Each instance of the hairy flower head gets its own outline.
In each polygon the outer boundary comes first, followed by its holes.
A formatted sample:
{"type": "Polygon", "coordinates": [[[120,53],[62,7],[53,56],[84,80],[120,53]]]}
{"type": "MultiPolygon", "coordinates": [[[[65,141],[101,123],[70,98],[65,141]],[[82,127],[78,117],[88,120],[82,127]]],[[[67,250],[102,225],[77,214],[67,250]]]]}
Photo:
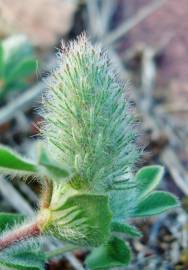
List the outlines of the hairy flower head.
{"type": "Polygon", "coordinates": [[[109,57],[105,51],[99,46],[93,46],[88,40],[85,35],[81,35],[77,41],[72,42],[66,47],[63,45],[59,55],[59,62],[58,66],[52,75],[53,79],[49,82],[49,90],[44,102],[45,112],[44,116],[46,124],[44,128],[43,133],[48,143],[50,151],[54,159],[61,163],[66,164],[72,168],[74,176],[71,182],[72,186],[77,189],[83,189],[102,192],[111,188],[118,181],[124,181],[130,174],[135,163],[140,155],[140,151],[136,144],[137,134],[134,127],[134,117],[130,112],[129,103],[126,97],[126,90],[119,80],[115,70],[112,68],[109,57]]]}

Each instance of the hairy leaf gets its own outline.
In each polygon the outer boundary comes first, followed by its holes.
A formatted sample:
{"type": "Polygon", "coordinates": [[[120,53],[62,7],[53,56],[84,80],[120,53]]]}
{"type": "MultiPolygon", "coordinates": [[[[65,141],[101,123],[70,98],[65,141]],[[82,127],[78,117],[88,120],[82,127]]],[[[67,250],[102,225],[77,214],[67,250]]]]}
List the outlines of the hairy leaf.
{"type": "Polygon", "coordinates": [[[21,223],[24,219],[25,218],[24,215],[20,214],[10,213],[2,213],[1,211],[0,216],[0,232],[1,232],[7,228],[9,228],[13,226],[18,223],[21,223]]]}
{"type": "Polygon", "coordinates": [[[132,216],[138,217],[141,216],[149,216],[159,214],[174,207],[177,207],[179,204],[178,199],[173,195],[171,193],[159,191],[157,191],[152,193],[142,200],[137,206],[132,216]]]}
{"type": "Polygon", "coordinates": [[[94,249],[91,253],[86,259],[86,265],[91,269],[103,269],[107,268],[108,269],[112,267],[114,267],[127,266],[131,259],[131,252],[129,246],[122,240],[116,237],[112,237],[109,241],[109,242],[99,247],[94,249]]]}
{"type": "Polygon", "coordinates": [[[21,174],[26,175],[33,174],[43,176],[49,176],[53,179],[61,179],[69,176],[70,174],[68,170],[62,167],[60,167],[52,161],[46,156],[41,156],[41,159],[39,160],[39,164],[24,158],[9,148],[2,145],[0,145],[0,171],[2,171],[6,173],[21,174]]]}
{"type": "Polygon", "coordinates": [[[131,225],[123,223],[116,222],[112,222],[111,226],[111,230],[114,232],[124,233],[127,234],[132,237],[141,237],[142,235],[142,234],[138,229],[131,225]]]}
{"type": "Polygon", "coordinates": [[[39,246],[34,245],[33,247],[30,245],[25,245],[23,242],[22,244],[18,244],[15,246],[13,246],[4,250],[0,253],[0,268],[3,269],[8,269],[13,270],[11,269],[24,270],[44,270],[45,260],[45,254],[40,250],[39,246]]]}
{"type": "Polygon", "coordinates": [[[164,173],[164,168],[161,166],[154,165],[150,166],[146,166],[139,170],[135,177],[135,181],[137,182],[138,188],[138,193],[139,191],[138,197],[141,198],[142,198],[148,194],[158,185],[162,178],[164,173]]]}

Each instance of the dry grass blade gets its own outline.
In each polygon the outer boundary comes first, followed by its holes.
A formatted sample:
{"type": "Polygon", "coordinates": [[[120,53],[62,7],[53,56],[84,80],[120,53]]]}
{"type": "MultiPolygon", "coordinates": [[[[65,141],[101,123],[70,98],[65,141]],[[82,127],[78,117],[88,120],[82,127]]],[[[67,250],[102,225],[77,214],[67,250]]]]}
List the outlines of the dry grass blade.
{"type": "Polygon", "coordinates": [[[28,216],[33,216],[34,212],[30,205],[29,204],[16,190],[13,186],[12,184],[7,181],[2,177],[0,179],[0,191],[5,199],[11,204],[11,206],[19,212],[23,214],[30,215],[28,216]]]}
{"type": "Polygon", "coordinates": [[[1,124],[5,123],[13,118],[14,118],[16,113],[21,110],[23,111],[28,109],[36,98],[40,95],[44,87],[44,83],[40,82],[34,86],[30,89],[11,102],[6,106],[0,110],[0,124],[1,124]]]}
{"type": "Polygon", "coordinates": [[[162,0],[158,1],[158,0],[153,3],[145,7],[134,16],[134,17],[123,23],[116,29],[110,33],[103,39],[103,43],[106,45],[109,45],[113,43],[123,36],[124,35],[125,35],[134,27],[150,15],[159,9],[166,1],[167,0],[162,0]]]}

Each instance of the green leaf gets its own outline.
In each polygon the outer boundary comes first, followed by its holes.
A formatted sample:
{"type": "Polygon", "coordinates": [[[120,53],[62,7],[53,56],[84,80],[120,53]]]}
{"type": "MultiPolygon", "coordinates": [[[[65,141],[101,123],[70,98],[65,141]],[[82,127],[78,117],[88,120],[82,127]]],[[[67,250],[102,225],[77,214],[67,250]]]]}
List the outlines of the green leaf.
{"type": "Polygon", "coordinates": [[[58,167],[58,165],[51,163],[42,163],[44,164],[40,164],[47,169],[48,173],[52,176],[52,180],[56,180],[68,177],[70,175],[67,169],[60,167],[58,167]]]}
{"type": "Polygon", "coordinates": [[[47,158],[41,156],[40,164],[37,164],[31,161],[20,156],[20,155],[13,151],[9,148],[2,145],[0,145],[0,171],[2,171],[6,173],[23,174],[30,174],[45,175],[49,176],[48,175],[52,177],[52,179],[56,179],[60,178],[61,179],[64,177],[68,177],[70,174],[68,170],[60,167],[49,160],[47,156],[45,157],[47,158]]]}
{"type": "Polygon", "coordinates": [[[175,207],[179,206],[179,203],[177,198],[173,195],[171,193],[159,191],[157,191],[152,193],[143,199],[137,206],[132,216],[137,217],[145,216],[149,216],[159,214],[165,211],[175,207]]]}
{"type": "Polygon", "coordinates": [[[36,69],[36,62],[33,57],[33,52],[32,47],[28,39],[23,35],[14,35],[7,38],[0,42],[0,99],[4,98],[8,92],[8,91],[21,90],[23,89],[23,84],[27,78],[27,76],[31,75],[36,69]],[[22,87],[20,86],[22,82],[22,87]]]}
{"type": "Polygon", "coordinates": [[[32,47],[29,41],[26,37],[25,35],[20,34],[18,35],[14,35],[2,41],[3,52],[5,69],[7,75],[20,61],[21,61],[27,57],[29,57],[33,55],[33,52],[32,47]]]}
{"type": "Polygon", "coordinates": [[[20,79],[22,79],[23,82],[27,77],[31,75],[35,72],[37,67],[37,63],[35,59],[33,58],[32,58],[23,59],[23,60],[19,62],[18,63],[11,71],[6,78],[6,84],[8,84],[12,82],[12,81],[16,81],[20,79]]]}
{"type": "Polygon", "coordinates": [[[45,260],[46,259],[44,253],[40,250],[39,246],[34,245],[33,247],[29,244],[27,245],[22,242],[23,243],[19,244],[18,243],[14,246],[7,248],[0,253],[0,263],[1,269],[5,269],[30,270],[44,270],[45,260]]]}
{"type": "Polygon", "coordinates": [[[40,149],[39,150],[39,164],[43,166],[48,172],[52,177],[52,180],[60,179],[65,178],[70,176],[70,173],[68,169],[61,166],[54,161],[52,160],[50,160],[49,156],[42,146],[43,145],[39,145],[40,149]]]}
{"type": "MultiPolygon", "coordinates": [[[[84,245],[97,246],[104,242],[108,239],[110,231],[111,214],[108,203],[108,196],[100,195],[86,194],[82,194],[69,197],[62,206],[52,213],[52,219],[54,223],[54,232],[55,236],[64,240],[70,241],[77,245],[84,245]]],[[[52,230],[50,227],[50,231],[52,230]]]]}
{"type": "Polygon", "coordinates": [[[131,225],[117,222],[112,222],[111,226],[111,230],[114,232],[123,233],[127,234],[132,237],[142,237],[142,233],[139,231],[138,230],[138,229],[131,225]]]}
{"type": "Polygon", "coordinates": [[[1,211],[0,216],[0,232],[4,231],[4,230],[13,226],[18,223],[22,223],[20,222],[24,221],[25,216],[21,214],[9,213],[2,213],[1,211]]]}
{"type": "Polygon", "coordinates": [[[154,165],[150,166],[146,166],[139,170],[135,177],[135,181],[137,182],[139,195],[137,196],[140,198],[142,198],[148,194],[154,189],[156,188],[156,187],[160,182],[164,174],[164,168],[161,166],[154,165]]]}
{"type": "Polygon", "coordinates": [[[108,269],[112,267],[119,267],[128,265],[131,259],[131,251],[128,245],[122,240],[116,237],[112,237],[109,241],[109,242],[99,247],[94,249],[91,253],[86,259],[86,265],[91,269],[103,269],[107,268],[108,269]]]}
{"type": "Polygon", "coordinates": [[[9,172],[13,172],[20,173],[18,172],[29,173],[36,173],[38,170],[37,165],[36,165],[30,161],[23,158],[15,152],[10,149],[7,147],[0,145],[0,170],[2,171],[9,172]]]}

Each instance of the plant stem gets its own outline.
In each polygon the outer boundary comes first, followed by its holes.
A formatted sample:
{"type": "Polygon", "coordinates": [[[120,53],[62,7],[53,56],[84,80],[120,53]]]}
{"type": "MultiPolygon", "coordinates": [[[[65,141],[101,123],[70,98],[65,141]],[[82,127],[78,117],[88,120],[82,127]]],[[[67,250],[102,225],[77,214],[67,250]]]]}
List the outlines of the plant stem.
{"type": "Polygon", "coordinates": [[[53,189],[53,185],[51,181],[50,182],[46,176],[45,181],[45,190],[43,192],[41,200],[41,208],[49,208],[51,200],[53,189]]]}
{"type": "Polygon", "coordinates": [[[66,244],[68,245],[64,245],[63,247],[55,249],[55,250],[48,252],[46,254],[47,259],[50,260],[50,259],[59,255],[62,255],[64,253],[69,252],[73,250],[78,249],[78,247],[70,244],[66,244]]]}
{"type": "Polygon", "coordinates": [[[9,232],[3,236],[0,240],[0,251],[10,246],[16,242],[20,241],[33,237],[39,236],[41,232],[41,230],[37,222],[36,223],[32,223],[30,224],[24,225],[21,227],[9,232]]]}

